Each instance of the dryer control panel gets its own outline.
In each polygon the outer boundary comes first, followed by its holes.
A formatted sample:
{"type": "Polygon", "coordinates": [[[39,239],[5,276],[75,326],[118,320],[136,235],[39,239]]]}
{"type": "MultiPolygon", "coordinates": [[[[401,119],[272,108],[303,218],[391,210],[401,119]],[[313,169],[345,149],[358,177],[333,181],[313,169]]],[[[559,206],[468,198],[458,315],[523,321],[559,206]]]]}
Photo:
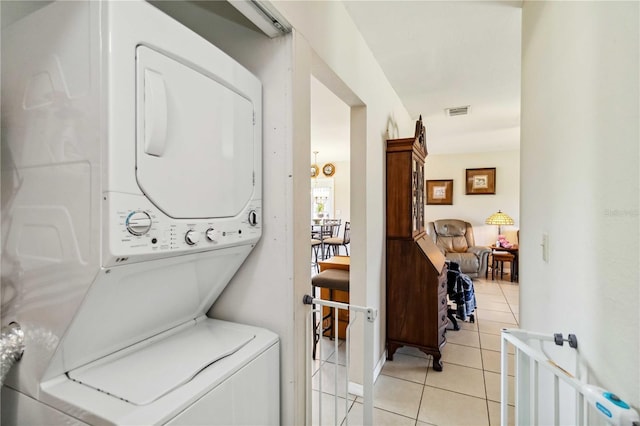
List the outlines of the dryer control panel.
{"type": "Polygon", "coordinates": [[[236,245],[255,244],[261,236],[262,221],[261,200],[253,200],[236,216],[227,218],[181,219],[169,218],[144,197],[131,194],[108,193],[103,196],[105,210],[105,216],[109,217],[107,245],[103,251],[103,267],[201,251],[212,250],[236,245]]]}

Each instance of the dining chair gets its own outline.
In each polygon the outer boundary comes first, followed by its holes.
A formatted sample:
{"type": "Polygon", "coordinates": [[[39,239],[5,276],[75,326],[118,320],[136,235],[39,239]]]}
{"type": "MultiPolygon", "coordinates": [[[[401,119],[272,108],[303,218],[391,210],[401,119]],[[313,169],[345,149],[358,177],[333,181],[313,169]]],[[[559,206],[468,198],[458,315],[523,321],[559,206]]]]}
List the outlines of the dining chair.
{"type": "Polygon", "coordinates": [[[339,233],[339,231],[341,224],[341,219],[325,219],[323,222],[323,235],[328,238],[337,237],[339,233]]]}
{"type": "Polygon", "coordinates": [[[320,237],[322,243],[321,248],[321,257],[323,260],[329,257],[329,252],[328,247],[325,243],[328,239],[337,237],[341,226],[341,219],[324,219],[322,223],[321,230],[321,239],[320,237]]]}
{"type": "Polygon", "coordinates": [[[340,255],[340,247],[343,246],[345,247],[346,255],[349,256],[348,246],[347,246],[350,242],[350,222],[345,222],[343,237],[333,237],[322,240],[327,249],[327,251],[331,251],[334,255],[340,255]]]}
{"type": "Polygon", "coordinates": [[[319,254],[320,250],[322,247],[322,241],[318,239],[312,238],[311,238],[312,260],[312,265],[316,270],[316,272],[319,272],[319,264],[318,266],[319,254]]]}

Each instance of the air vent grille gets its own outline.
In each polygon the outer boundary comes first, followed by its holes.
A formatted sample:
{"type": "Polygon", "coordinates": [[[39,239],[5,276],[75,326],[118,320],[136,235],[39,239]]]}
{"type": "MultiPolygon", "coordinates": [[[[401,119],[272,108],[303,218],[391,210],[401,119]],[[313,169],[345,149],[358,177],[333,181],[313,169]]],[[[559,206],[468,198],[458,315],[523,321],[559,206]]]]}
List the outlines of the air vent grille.
{"type": "Polygon", "coordinates": [[[464,106],[447,108],[445,110],[447,116],[456,116],[465,115],[469,114],[470,110],[470,106],[468,105],[464,106]]]}

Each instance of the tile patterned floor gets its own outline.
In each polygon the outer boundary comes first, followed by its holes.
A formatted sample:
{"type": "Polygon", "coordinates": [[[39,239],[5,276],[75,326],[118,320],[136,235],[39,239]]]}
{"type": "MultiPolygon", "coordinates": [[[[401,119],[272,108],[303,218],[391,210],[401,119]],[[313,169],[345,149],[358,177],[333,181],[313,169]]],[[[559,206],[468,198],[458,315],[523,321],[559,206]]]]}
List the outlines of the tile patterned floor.
{"type": "MultiPolygon", "coordinates": [[[[519,288],[517,283],[479,279],[474,281],[477,302],[476,323],[460,322],[461,330],[447,332],[447,343],[443,349],[443,372],[435,372],[431,366],[432,358],[413,348],[404,347],[397,350],[393,361],[387,361],[374,386],[374,425],[423,425],[454,426],[473,425],[500,425],[500,332],[502,328],[514,328],[518,326],[519,308],[519,288]]],[[[328,393],[331,385],[338,380],[341,390],[346,388],[344,373],[344,343],[340,342],[337,355],[332,342],[323,345],[321,361],[314,361],[313,400],[313,425],[318,425],[319,402],[322,397],[322,424],[334,424],[333,404],[336,397],[328,393]],[[317,390],[322,375],[322,393],[317,390]]],[[[339,392],[337,398],[339,405],[337,420],[339,424],[344,424],[345,412],[349,411],[349,425],[362,424],[362,398],[345,397],[346,391],[339,392]]]]}

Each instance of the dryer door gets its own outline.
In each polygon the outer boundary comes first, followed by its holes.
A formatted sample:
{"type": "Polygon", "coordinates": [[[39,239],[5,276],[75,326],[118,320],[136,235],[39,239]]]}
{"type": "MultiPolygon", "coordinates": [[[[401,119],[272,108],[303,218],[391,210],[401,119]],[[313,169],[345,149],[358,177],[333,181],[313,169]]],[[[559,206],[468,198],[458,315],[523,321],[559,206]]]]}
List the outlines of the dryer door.
{"type": "Polygon", "coordinates": [[[138,184],[147,197],[163,212],[172,218],[208,218],[231,217],[238,215],[252,198],[254,187],[254,107],[250,100],[216,79],[214,74],[182,63],[175,59],[144,46],[137,46],[137,121],[136,173],[138,184]]]}

